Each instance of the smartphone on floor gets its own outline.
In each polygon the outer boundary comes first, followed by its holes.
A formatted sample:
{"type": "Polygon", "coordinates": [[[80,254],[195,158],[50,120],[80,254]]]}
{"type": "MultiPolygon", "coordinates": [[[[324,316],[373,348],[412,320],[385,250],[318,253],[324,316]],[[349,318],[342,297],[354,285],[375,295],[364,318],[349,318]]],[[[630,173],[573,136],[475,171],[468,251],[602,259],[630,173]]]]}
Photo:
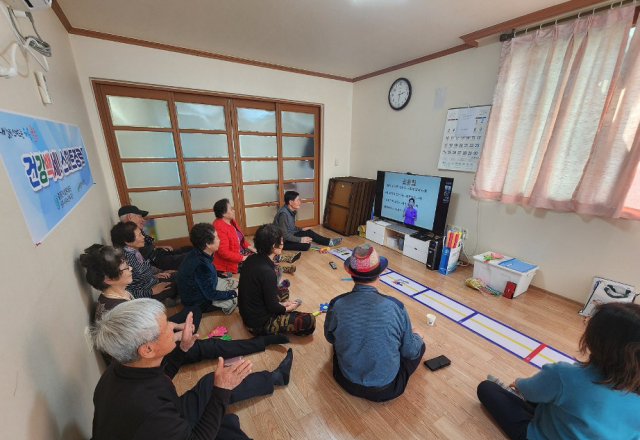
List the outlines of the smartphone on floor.
{"type": "Polygon", "coordinates": [[[235,357],[227,359],[224,360],[224,366],[227,367],[228,367],[237,362],[243,359],[243,356],[239,356],[235,357]]]}
{"type": "Polygon", "coordinates": [[[432,371],[435,371],[441,368],[443,368],[450,365],[452,363],[451,362],[446,356],[442,355],[435,358],[425,361],[424,360],[424,365],[432,371]]]}

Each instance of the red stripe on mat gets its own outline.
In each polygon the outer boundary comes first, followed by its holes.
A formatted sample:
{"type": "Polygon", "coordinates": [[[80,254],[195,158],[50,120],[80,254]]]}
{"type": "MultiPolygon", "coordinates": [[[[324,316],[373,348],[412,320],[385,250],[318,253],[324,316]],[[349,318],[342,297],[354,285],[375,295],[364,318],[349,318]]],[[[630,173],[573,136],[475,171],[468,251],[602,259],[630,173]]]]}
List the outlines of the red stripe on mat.
{"type": "Polygon", "coordinates": [[[544,349],[547,345],[543,343],[542,343],[526,357],[524,359],[525,362],[529,362],[544,349]]]}

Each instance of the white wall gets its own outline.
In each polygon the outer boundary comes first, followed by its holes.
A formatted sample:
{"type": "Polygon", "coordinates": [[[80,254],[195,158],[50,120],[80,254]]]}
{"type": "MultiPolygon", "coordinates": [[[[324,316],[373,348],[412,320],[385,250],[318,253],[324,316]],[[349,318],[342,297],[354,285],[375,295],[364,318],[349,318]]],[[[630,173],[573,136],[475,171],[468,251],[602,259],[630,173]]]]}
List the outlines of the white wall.
{"type": "MultiPolygon", "coordinates": [[[[92,134],[68,36],[52,10],[33,13],[39,33],[53,47],[53,56],[50,60],[51,71],[47,78],[54,104],[45,107],[40,100],[33,73],[39,67],[35,61],[20,57],[20,76],[10,79],[0,79],[0,109],[78,125],[84,140],[95,185],[74,209],[38,247],[34,246],[4,166],[0,166],[0,297],[0,332],[3,341],[0,358],[0,437],[8,439],[77,439],[90,437],[93,412],[92,394],[100,374],[98,362],[94,354],[89,353],[83,334],[93,302],[91,289],[83,282],[83,276],[75,260],[83,248],[108,237],[112,209],[104,202],[107,198],[106,186],[92,134]]],[[[14,37],[0,16],[0,53],[5,51],[14,37]]],[[[29,34],[34,33],[28,24],[22,29],[29,34]]],[[[7,66],[5,60],[0,58],[0,65],[7,66]]]]}
{"type": "Polygon", "coordinates": [[[91,86],[90,79],[95,78],[175,87],[295,101],[323,105],[323,115],[321,181],[321,200],[323,204],[329,178],[348,175],[351,128],[351,118],[352,84],[333,80],[233,63],[77,36],[70,36],[80,78],[104,172],[111,182],[109,188],[111,204],[119,204],[105,142],[91,86]],[[338,166],[334,165],[338,158],[338,166]]]}
{"type": "Polygon", "coordinates": [[[454,177],[454,195],[448,218],[449,222],[469,229],[470,235],[465,247],[471,256],[478,242],[476,255],[489,249],[538,264],[540,268],[533,280],[534,285],[580,302],[585,301],[594,275],[601,276],[640,286],[640,276],[634,260],[640,243],[640,223],[626,220],[616,220],[543,210],[472,199],[468,192],[475,174],[437,169],[447,109],[461,106],[491,104],[497,76],[501,45],[494,43],[480,48],[472,49],[359,82],[354,84],[351,162],[351,175],[375,178],[377,169],[454,177]],[[412,83],[413,95],[407,107],[399,112],[391,110],[387,102],[389,86],[397,77],[407,77],[412,83]],[[446,99],[443,110],[433,111],[434,92],[437,87],[446,87],[446,99]]]}

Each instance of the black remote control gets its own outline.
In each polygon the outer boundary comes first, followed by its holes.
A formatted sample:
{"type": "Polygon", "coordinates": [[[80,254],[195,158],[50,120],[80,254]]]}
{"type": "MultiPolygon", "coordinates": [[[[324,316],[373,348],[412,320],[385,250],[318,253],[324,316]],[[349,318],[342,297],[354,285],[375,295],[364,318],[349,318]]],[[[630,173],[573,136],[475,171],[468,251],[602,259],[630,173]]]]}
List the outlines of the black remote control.
{"type": "Polygon", "coordinates": [[[333,262],[329,262],[329,265],[333,268],[331,269],[337,270],[337,267],[335,263],[333,262]]]}

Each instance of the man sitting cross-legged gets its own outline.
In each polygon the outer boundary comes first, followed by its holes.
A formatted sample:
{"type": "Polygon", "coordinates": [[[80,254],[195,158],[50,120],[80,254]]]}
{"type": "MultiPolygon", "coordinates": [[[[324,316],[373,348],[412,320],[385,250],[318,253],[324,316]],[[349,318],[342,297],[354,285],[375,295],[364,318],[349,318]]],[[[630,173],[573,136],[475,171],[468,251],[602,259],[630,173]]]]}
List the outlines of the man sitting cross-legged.
{"type": "Polygon", "coordinates": [[[390,400],[399,396],[404,392],[410,376],[417,368],[425,351],[424,336],[420,329],[412,328],[409,317],[402,302],[392,297],[383,295],[378,292],[377,287],[380,275],[387,266],[387,260],[383,257],[379,257],[375,249],[367,243],[354,248],[352,256],[345,261],[344,268],[352,277],[355,285],[352,291],[336,297],[329,304],[324,326],[325,337],[333,346],[333,377],[350,394],[377,402],[390,400]]]}
{"type": "Polygon", "coordinates": [[[284,195],[284,204],[275,215],[273,224],[281,229],[284,235],[284,243],[283,250],[307,251],[310,247],[312,241],[325,246],[335,246],[341,242],[342,238],[334,238],[330,239],[322,236],[313,231],[311,227],[301,228],[295,225],[295,217],[301,204],[301,200],[298,192],[292,191],[287,191],[284,195]]]}
{"type": "Polygon", "coordinates": [[[155,246],[154,242],[154,238],[146,234],[143,229],[145,217],[150,213],[132,205],[126,205],[119,208],[118,215],[121,222],[134,222],[139,228],[144,238],[144,245],[139,251],[144,258],[150,261],[153,266],[163,270],[177,270],[187,253],[192,250],[192,246],[185,246],[175,249],[171,246],[155,246]]]}
{"type": "Polygon", "coordinates": [[[272,373],[266,371],[250,374],[252,365],[249,360],[241,360],[225,368],[223,358],[219,356],[217,370],[202,377],[195,387],[179,397],[171,380],[176,374],[188,351],[199,337],[193,333],[192,316],[188,316],[177,347],[175,342],[174,324],[166,319],[164,305],[148,298],[122,303],[106,314],[92,329],[93,342],[98,349],[107,353],[116,360],[107,369],[97,384],[94,395],[93,440],[162,439],[168,440],[189,439],[244,439],[249,438],[241,431],[237,415],[225,415],[226,406],[231,403],[271,393],[276,375],[283,383],[288,382],[292,356],[290,350],[284,362],[286,374],[279,368],[272,373]]]}

